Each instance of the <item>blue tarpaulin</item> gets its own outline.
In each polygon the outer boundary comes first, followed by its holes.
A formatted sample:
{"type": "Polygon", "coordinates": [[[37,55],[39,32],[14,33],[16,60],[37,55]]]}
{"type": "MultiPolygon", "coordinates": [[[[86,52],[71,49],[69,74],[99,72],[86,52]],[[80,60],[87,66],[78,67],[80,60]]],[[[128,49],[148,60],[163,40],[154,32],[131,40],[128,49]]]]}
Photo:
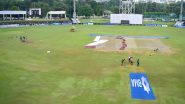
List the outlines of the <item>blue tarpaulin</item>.
{"type": "Polygon", "coordinates": [[[166,36],[134,36],[124,35],[120,35],[106,34],[89,34],[89,36],[104,36],[115,37],[119,36],[127,38],[139,38],[152,39],[167,39],[170,37],[166,36]]]}
{"type": "Polygon", "coordinates": [[[156,99],[152,90],[152,88],[148,79],[145,73],[130,73],[130,78],[131,94],[133,99],[137,99],[148,100],[154,100],[156,99]]]}

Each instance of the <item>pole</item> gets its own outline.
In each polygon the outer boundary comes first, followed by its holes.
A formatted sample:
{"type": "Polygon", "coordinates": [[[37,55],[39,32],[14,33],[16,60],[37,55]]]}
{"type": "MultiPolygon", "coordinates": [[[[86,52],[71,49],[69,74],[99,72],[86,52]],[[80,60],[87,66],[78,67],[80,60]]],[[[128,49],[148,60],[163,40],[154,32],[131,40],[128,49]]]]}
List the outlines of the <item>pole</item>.
{"type": "Polygon", "coordinates": [[[119,14],[121,14],[121,0],[120,0],[119,5],[119,14]]]}
{"type": "Polygon", "coordinates": [[[73,4],[74,8],[73,15],[74,20],[76,21],[76,5],[75,0],[73,0],[73,4]]]}
{"type": "Polygon", "coordinates": [[[50,14],[50,19],[52,19],[52,14],[50,14]]]}
{"type": "Polygon", "coordinates": [[[5,20],[5,15],[3,13],[3,20],[5,20]]]}
{"type": "Polygon", "coordinates": [[[183,11],[183,0],[181,0],[181,9],[180,10],[179,21],[182,21],[183,17],[183,13],[182,15],[183,11]]]}
{"type": "Polygon", "coordinates": [[[25,20],[25,15],[23,13],[23,20],[25,20]]]}
{"type": "Polygon", "coordinates": [[[12,15],[10,13],[10,20],[12,20],[12,15]]]}

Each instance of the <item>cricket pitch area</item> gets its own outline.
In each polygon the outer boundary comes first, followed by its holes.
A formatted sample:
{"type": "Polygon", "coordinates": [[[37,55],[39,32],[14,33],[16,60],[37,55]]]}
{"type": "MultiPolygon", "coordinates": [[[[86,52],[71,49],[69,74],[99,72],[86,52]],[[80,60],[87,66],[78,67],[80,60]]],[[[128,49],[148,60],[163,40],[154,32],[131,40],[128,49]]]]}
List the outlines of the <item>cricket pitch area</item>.
{"type": "Polygon", "coordinates": [[[112,37],[106,36],[101,36],[101,39],[105,40],[109,40],[108,41],[102,44],[97,45],[96,48],[97,51],[103,51],[108,52],[115,51],[122,52],[122,51],[130,53],[140,53],[151,52],[156,50],[157,52],[164,53],[172,53],[172,51],[169,46],[168,46],[159,38],[140,38],[128,37],[124,37],[114,36],[116,37],[110,36],[112,37]],[[120,50],[120,48],[122,44],[122,39],[125,39],[125,42],[127,46],[126,47],[124,50],[120,50]]]}

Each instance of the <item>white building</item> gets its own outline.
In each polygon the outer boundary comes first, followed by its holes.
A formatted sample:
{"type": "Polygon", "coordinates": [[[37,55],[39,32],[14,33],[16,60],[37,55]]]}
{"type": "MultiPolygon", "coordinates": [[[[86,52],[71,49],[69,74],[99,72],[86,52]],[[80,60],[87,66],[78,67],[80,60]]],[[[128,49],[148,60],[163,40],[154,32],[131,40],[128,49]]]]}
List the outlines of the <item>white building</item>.
{"type": "Polygon", "coordinates": [[[97,2],[104,2],[109,1],[111,0],[94,0],[97,2]]]}
{"type": "Polygon", "coordinates": [[[141,14],[111,14],[110,19],[110,23],[115,24],[143,24],[143,15],[141,14]]]}
{"type": "Polygon", "coordinates": [[[24,20],[25,20],[26,15],[26,11],[0,11],[0,15],[2,15],[4,21],[5,20],[16,20],[14,19],[21,20],[19,19],[24,20]]]}
{"type": "Polygon", "coordinates": [[[55,19],[66,18],[66,11],[49,11],[47,14],[46,18],[51,19],[55,19]]]}
{"type": "Polygon", "coordinates": [[[41,8],[30,8],[29,10],[29,14],[30,16],[39,17],[41,14],[41,8]]]}

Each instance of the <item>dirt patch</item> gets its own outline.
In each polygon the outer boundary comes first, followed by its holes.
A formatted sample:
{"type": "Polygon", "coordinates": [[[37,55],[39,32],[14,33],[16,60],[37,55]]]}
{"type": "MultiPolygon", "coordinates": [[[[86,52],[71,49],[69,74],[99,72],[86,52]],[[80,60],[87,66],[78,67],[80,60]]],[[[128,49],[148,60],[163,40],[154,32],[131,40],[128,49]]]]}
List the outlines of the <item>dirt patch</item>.
{"type": "Polygon", "coordinates": [[[28,44],[34,43],[30,40],[26,40],[28,41],[22,42],[28,44]]]}
{"type": "Polygon", "coordinates": [[[101,39],[104,39],[109,40],[109,41],[100,45],[98,45],[96,46],[96,50],[103,51],[119,51],[119,49],[121,46],[121,40],[119,39],[114,38],[116,37],[110,37],[102,36],[101,39]]]}
{"type": "Polygon", "coordinates": [[[153,39],[147,38],[124,38],[126,41],[127,46],[125,50],[120,50],[121,45],[122,41],[122,40],[112,36],[112,37],[103,36],[100,38],[105,39],[109,40],[109,41],[103,44],[97,46],[96,49],[98,51],[103,51],[107,52],[112,51],[124,52],[133,53],[150,53],[148,54],[155,53],[173,53],[171,49],[160,40],[162,39],[156,39],[158,38],[153,39]]]}

